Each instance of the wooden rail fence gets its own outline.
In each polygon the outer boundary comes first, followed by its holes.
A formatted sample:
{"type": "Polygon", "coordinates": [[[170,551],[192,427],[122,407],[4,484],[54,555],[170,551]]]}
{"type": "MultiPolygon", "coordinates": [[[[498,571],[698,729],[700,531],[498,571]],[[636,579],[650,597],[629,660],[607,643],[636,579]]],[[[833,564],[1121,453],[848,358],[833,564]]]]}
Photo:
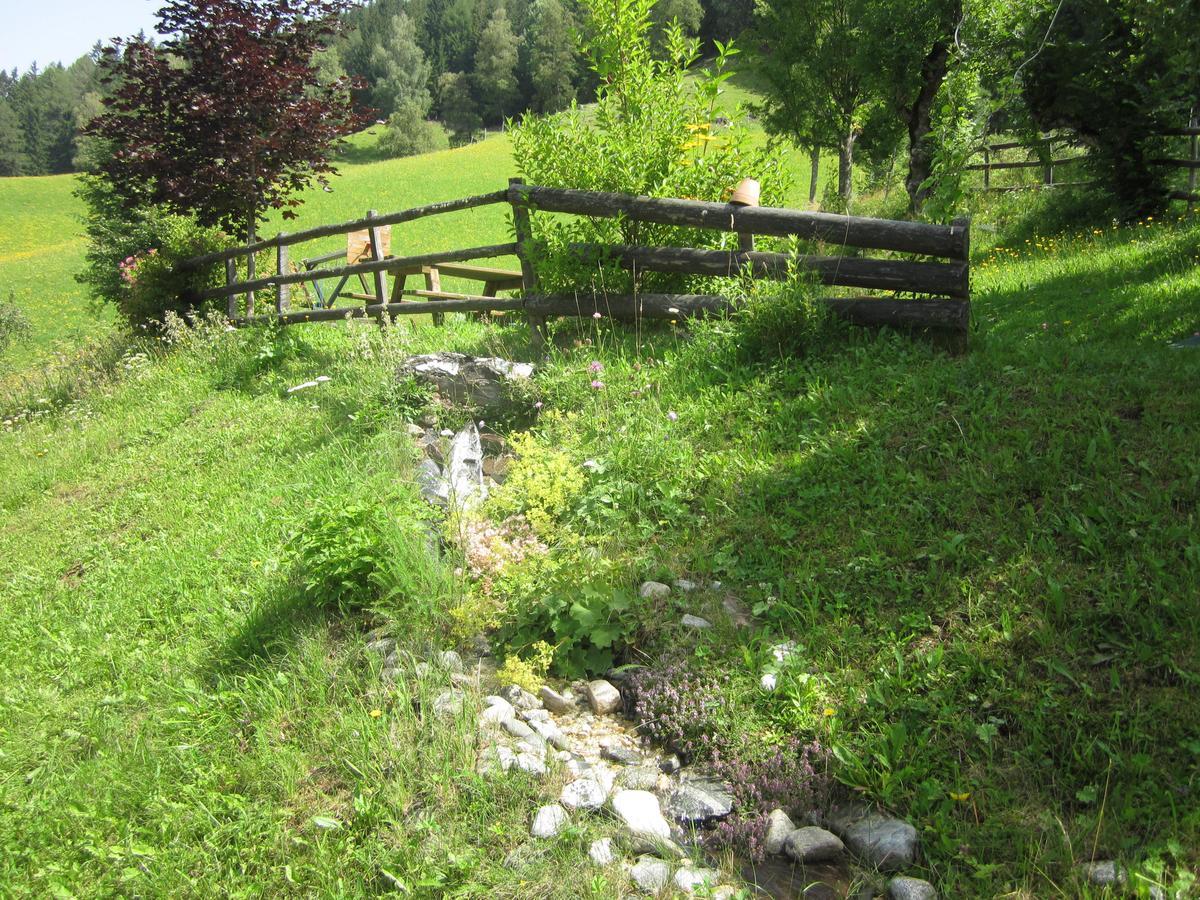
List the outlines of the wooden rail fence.
{"type": "Polygon", "coordinates": [[[683,318],[732,310],[729,299],[711,294],[547,294],[540,291],[532,247],[531,215],[558,213],[716,230],[738,234],[739,250],[587,244],[572,245],[568,251],[581,260],[612,263],[630,270],[727,277],[747,272],[756,278],[785,279],[793,267],[809,271],[824,285],[893,292],[893,297],[830,297],[826,301],[836,314],[855,324],[946,332],[964,340],[969,322],[969,223],[960,219],[947,226],[775,208],[532,186],[513,178],[505,190],[279,235],[186,260],[180,267],[191,270],[219,264],[225,265],[225,283],[196,295],[196,301],[226,298],[229,318],[239,325],[268,321],[283,324],[358,318],[453,312],[523,311],[539,341],[547,317],[605,314],[619,320],[683,318]],[[404,256],[385,254],[380,228],[488,205],[508,204],[512,209],[516,241],[404,256]],[[302,242],[365,230],[369,260],[325,267],[345,255],[340,252],[307,259],[299,271],[290,271],[287,249],[302,242]],[[792,255],[754,250],[754,235],[796,236],[830,245],[914,255],[922,258],[792,255]],[[365,290],[344,295],[363,302],[353,307],[291,309],[290,286],[322,279],[342,279],[329,300],[335,300],[347,277],[360,276],[365,290]],[[237,259],[274,249],[277,272],[259,277],[248,264],[246,278],[239,281],[237,259]],[[441,291],[439,274],[471,278],[485,283],[482,295],[441,291]],[[515,254],[521,265],[520,273],[463,263],[515,254]],[[274,310],[256,315],[254,292],[274,289],[274,310]],[[404,279],[417,273],[426,275],[426,289],[407,290],[404,279]],[[518,289],[522,297],[499,298],[497,291],[518,289]],[[390,273],[395,281],[389,294],[385,278],[390,273]],[[898,299],[896,293],[916,295],[920,299],[898,299]]]}

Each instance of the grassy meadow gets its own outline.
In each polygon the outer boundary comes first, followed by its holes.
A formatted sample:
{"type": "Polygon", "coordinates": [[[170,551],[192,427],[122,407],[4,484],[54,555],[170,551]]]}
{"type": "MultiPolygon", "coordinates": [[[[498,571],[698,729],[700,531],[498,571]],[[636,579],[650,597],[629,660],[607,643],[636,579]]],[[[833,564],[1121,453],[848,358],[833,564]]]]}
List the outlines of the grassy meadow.
{"type": "MultiPolygon", "coordinates": [[[[956,358],[905,336],[820,327],[802,353],[742,356],[735,323],[629,333],[602,323],[559,323],[549,358],[536,359],[523,330],[449,317],[448,327],[335,325],[128,340],[89,306],[72,279],[84,253],[69,178],[0,179],[0,282],[33,321],[33,341],[10,352],[0,369],[0,563],[5,625],[0,644],[0,890],[5,896],[347,896],[612,897],[629,892],[623,878],[578,864],[596,825],[575,826],[554,842],[528,843],[529,811],[545,787],[476,777],[469,717],[436,723],[429,711],[437,680],[407,679],[385,689],[363,635],[387,622],[414,640],[448,641],[468,587],[424,549],[426,512],[410,482],[415,456],[404,426],[432,409],[447,428],[462,425],[467,411],[436,409],[391,376],[407,353],[448,348],[537,360],[543,411],[526,444],[534,459],[595,460],[585,490],[553,517],[555,553],[591,547],[623,577],[721,579],[758,617],[754,628],[686,638],[668,624],[686,611],[718,617],[719,596],[629,612],[639,652],[677,648],[730,680],[723,724],[769,735],[814,734],[832,749],[837,782],[913,820],[925,846],[920,870],[947,897],[1098,897],[1074,867],[1091,858],[1119,858],[1136,895],[1188,896],[1200,867],[1200,710],[1193,700],[1200,677],[1200,462],[1200,359],[1168,342],[1200,329],[1200,226],[1195,217],[1118,227],[1072,208],[1070,194],[1033,193],[979,206],[975,213],[971,352],[956,358]],[[390,561],[385,595],[361,605],[322,603],[306,590],[302,540],[337,514],[367,509],[383,515],[370,552],[390,561]],[[804,668],[782,673],[776,693],[757,690],[762,661],[781,639],[800,644],[804,668]],[[42,371],[57,364],[55,390],[30,395],[42,371]],[[292,395],[286,389],[321,375],[331,381],[292,395]],[[592,363],[602,366],[604,389],[590,388],[592,363]]],[[[501,188],[513,170],[505,137],[414,159],[373,161],[368,135],[359,138],[331,192],[313,191],[287,230],[501,188]]],[[[395,229],[394,254],[493,242],[509,233],[499,205],[395,229]]],[[[496,500],[510,510],[530,504],[516,486],[496,500]]]]}

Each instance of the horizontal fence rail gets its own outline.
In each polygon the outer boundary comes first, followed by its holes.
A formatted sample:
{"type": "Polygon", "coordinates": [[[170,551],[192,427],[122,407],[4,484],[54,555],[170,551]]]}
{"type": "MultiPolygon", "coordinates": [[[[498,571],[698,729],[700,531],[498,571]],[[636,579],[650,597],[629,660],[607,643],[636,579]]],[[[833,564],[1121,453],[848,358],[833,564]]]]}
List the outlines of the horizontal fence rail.
{"type": "Polygon", "coordinates": [[[788,277],[794,265],[813,274],[824,285],[931,294],[960,298],[969,297],[969,267],[967,263],[944,263],[832,256],[793,256],[782,253],[759,251],[726,251],[709,249],[590,244],[572,244],[570,250],[580,261],[591,262],[611,260],[628,269],[718,277],[731,277],[747,271],[751,276],[782,280],[788,277]]]}
{"type": "Polygon", "coordinates": [[[410,267],[433,266],[438,264],[512,255],[518,250],[515,242],[456,250],[436,252],[405,257],[388,257],[378,260],[333,268],[312,270],[267,276],[252,280],[209,289],[198,295],[201,300],[226,296],[232,293],[243,293],[267,287],[300,283],[316,279],[335,278],[350,275],[383,272],[394,269],[410,267]]]}
{"type": "Polygon", "coordinates": [[[412,208],[381,216],[371,216],[342,223],[315,227],[304,231],[282,234],[237,247],[217,251],[187,260],[180,266],[185,269],[196,268],[273,248],[341,234],[349,232],[403,223],[430,216],[475,208],[482,206],[507,202],[507,191],[502,190],[490,193],[412,208]]]}
{"type": "Polygon", "coordinates": [[[948,226],[878,219],[769,207],[739,206],[714,202],[657,198],[571,189],[519,185],[509,188],[509,202],[528,206],[532,211],[566,213],[596,217],[623,217],[632,221],[772,236],[797,236],[845,246],[903,252],[966,261],[969,253],[969,230],[964,222],[948,226]]]}

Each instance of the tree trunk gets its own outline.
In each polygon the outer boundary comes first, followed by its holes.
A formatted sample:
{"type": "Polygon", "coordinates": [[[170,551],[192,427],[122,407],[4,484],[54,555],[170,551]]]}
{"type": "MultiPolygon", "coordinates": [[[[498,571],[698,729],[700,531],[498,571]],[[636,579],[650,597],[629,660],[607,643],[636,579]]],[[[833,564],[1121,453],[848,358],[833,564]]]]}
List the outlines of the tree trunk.
{"type": "Polygon", "coordinates": [[[810,150],[810,159],[811,169],[809,195],[809,203],[812,204],[816,199],[820,162],[820,148],[814,145],[810,150]]]}
{"type": "Polygon", "coordinates": [[[853,149],[858,135],[854,126],[850,125],[846,130],[843,142],[839,148],[838,188],[840,197],[844,203],[849,204],[853,190],[852,181],[853,149]]]}
{"type": "Polygon", "coordinates": [[[932,114],[935,100],[948,71],[951,43],[962,12],[961,0],[956,1],[947,5],[946,18],[940,23],[940,33],[922,63],[920,88],[906,115],[909,135],[909,162],[905,185],[909,197],[910,212],[919,212],[931,190],[928,180],[932,173],[933,147],[927,139],[931,130],[932,114]]]}

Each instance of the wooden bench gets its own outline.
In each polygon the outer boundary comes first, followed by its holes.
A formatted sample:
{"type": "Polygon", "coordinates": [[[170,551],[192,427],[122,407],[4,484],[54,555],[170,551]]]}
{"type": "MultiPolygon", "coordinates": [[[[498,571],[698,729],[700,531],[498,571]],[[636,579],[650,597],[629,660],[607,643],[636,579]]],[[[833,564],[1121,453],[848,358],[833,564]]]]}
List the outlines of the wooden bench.
{"type": "MultiPolygon", "coordinates": [[[[522,286],[522,272],[497,268],[465,264],[449,263],[429,266],[408,266],[389,270],[394,277],[391,303],[401,303],[404,296],[420,297],[429,301],[460,300],[494,298],[500,290],[519,290],[522,286]],[[483,283],[482,294],[468,294],[442,291],[440,279],[444,275],[483,283]],[[424,275],[425,289],[406,289],[407,278],[413,275],[424,275]]],[[[433,313],[433,322],[440,325],[444,316],[440,313],[433,313]]]]}

